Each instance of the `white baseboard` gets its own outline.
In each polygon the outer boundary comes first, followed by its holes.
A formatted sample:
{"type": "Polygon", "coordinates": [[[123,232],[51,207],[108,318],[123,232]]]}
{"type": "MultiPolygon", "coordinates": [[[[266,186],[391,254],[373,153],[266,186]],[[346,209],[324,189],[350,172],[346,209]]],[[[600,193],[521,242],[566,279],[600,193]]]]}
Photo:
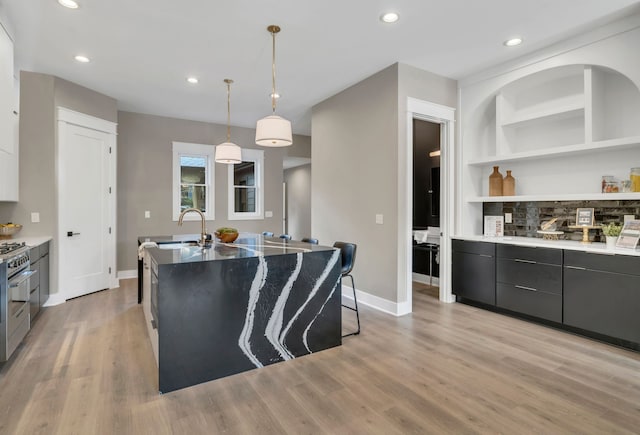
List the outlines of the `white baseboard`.
{"type": "Polygon", "coordinates": [[[123,270],[117,272],[117,279],[128,279],[137,278],[138,274],[138,270],[123,270]]]}
{"type": "Polygon", "coordinates": [[[59,305],[65,303],[66,301],[65,297],[59,291],[58,293],[54,293],[50,294],[47,300],[43,305],[43,307],[49,307],[59,305]]]}
{"type": "MultiPolygon", "coordinates": [[[[420,283],[429,285],[429,279],[430,279],[429,275],[426,275],[418,273],[413,272],[412,275],[412,280],[420,283]]],[[[439,278],[437,277],[433,277],[431,285],[435,286],[439,286],[439,278]]]]}
{"type": "MultiPolygon", "coordinates": [[[[360,290],[356,289],[356,296],[359,304],[365,305],[382,312],[398,317],[409,313],[404,303],[397,303],[371,294],[360,290]]],[[[342,296],[347,299],[353,300],[353,292],[351,287],[343,285],[342,288],[342,296]]]]}

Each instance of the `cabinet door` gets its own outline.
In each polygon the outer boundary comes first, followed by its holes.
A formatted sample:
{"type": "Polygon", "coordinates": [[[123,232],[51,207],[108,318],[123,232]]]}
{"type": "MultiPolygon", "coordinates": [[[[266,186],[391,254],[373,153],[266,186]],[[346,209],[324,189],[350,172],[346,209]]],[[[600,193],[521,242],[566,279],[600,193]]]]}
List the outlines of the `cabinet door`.
{"type": "Polygon", "coordinates": [[[452,287],[453,293],[460,297],[491,305],[495,305],[496,300],[495,257],[485,254],[473,254],[465,252],[452,251],[452,287]]]}
{"type": "Polygon", "coordinates": [[[39,262],[40,268],[40,284],[39,288],[40,294],[40,306],[44,305],[47,301],[49,297],[50,291],[49,262],[50,258],[48,250],[48,242],[46,245],[47,250],[41,257],[39,262]]]}
{"type": "Polygon", "coordinates": [[[14,93],[13,64],[13,43],[1,25],[0,28],[0,151],[11,155],[15,155],[14,130],[14,101],[15,97],[14,93]]]}
{"type": "Polygon", "coordinates": [[[565,267],[564,274],[564,324],[616,338],[640,344],[640,316],[638,312],[640,305],[640,277],[631,275],[565,267]]]}

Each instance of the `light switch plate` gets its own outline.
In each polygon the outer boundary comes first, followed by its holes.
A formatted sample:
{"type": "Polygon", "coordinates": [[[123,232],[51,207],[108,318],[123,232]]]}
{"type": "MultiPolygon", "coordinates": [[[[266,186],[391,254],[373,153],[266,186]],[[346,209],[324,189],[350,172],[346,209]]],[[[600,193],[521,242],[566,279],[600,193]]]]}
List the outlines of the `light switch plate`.
{"type": "Polygon", "coordinates": [[[509,224],[512,223],[512,213],[505,213],[505,223],[509,224]]]}
{"type": "Polygon", "coordinates": [[[148,211],[145,211],[144,216],[147,220],[148,219],[151,217],[150,211],[147,210],[148,211]]]}
{"type": "Polygon", "coordinates": [[[383,224],[383,215],[381,214],[376,214],[375,216],[376,224],[383,224]]]}
{"type": "Polygon", "coordinates": [[[39,223],[40,221],[40,217],[39,212],[32,212],[31,215],[31,222],[34,223],[39,223]]]}
{"type": "Polygon", "coordinates": [[[265,211],[265,216],[266,218],[270,218],[273,217],[273,212],[271,211],[265,211]]]}

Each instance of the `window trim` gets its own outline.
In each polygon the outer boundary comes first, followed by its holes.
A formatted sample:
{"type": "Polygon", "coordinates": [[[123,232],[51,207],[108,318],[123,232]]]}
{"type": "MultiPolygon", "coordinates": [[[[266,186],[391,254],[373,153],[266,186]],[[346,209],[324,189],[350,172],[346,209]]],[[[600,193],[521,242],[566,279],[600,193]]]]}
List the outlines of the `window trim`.
{"type": "MultiPolygon", "coordinates": [[[[172,164],[173,168],[172,189],[172,221],[178,221],[180,213],[181,173],[180,156],[197,156],[206,157],[207,161],[206,166],[206,211],[204,214],[207,221],[215,220],[215,166],[214,161],[215,147],[211,145],[180,142],[173,141],[172,144],[172,151],[173,159],[172,164]]],[[[184,216],[184,221],[200,221],[200,216],[195,213],[190,213],[184,216]]]]}
{"type": "Polygon", "coordinates": [[[256,208],[256,212],[235,212],[235,196],[234,173],[234,165],[228,165],[228,181],[227,185],[228,207],[228,220],[255,220],[264,219],[264,150],[259,150],[242,148],[242,162],[253,162],[255,170],[256,208]]]}

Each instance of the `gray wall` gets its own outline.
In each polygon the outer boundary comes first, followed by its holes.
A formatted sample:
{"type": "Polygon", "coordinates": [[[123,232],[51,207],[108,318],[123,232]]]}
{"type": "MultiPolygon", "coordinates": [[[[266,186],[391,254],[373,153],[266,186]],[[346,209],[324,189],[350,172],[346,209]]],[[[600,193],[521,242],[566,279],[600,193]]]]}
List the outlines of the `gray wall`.
{"type": "Polygon", "coordinates": [[[284,180],[286,184],[287,192],[286,198],[287,200],[286,208],[287,214],[287,233],[291,235],[294,239],[299,240],[304,237],[313,237],[311,230],[311,165],[307,164],[289,169],[284,171],[284,180]]]}
{"type": "Polygon", "coordinates": [[[24,225],[19,236],[53,236],[52,248],[51,293],[57,293],[57,258],[55,251],[57,240],[57,217],[55,165],[55,155],[56,107],[62,107],[111,121],[117,121],[117,100],[51,75],[22,71],[20,75],[20,99],[19,154],[20,161],[19,196],[19,203],[0,203],[0,221],[10,221],[24,225]],[[31,212],[40,212],[40,223],[31,223],[31,212]]]}
{"type": "MultiPolygon", "coordinates": [[[[136,256],[137,236],[200,233],[200,222],[186,222],[181,228],[172,219],[172,142],[177,141],[215,145],[226,140],[226,126],[222,125],[119,111],[118,162],[118,271],[137,269],[136,256]],[[145,219],[143,213],[147,210],[151,212],[151,219],[145,219]]],[[[265,211],[273,211],[273,217],[262,220],[227,220],[227,165],[215,164],[215,221],[207,221],[207,229],[212,232],[220,226],[233,226],[241,231],[260,232],[267,230],[280,234],[282,227],[282,205],[283,157],[288,150],[281,148],[263,148],[255,145],[255,130],[232,126],[231,139],[243,148],[261,149],[265,151],[265,211]]],[[[308,137],[294,135],[294,142],[303,149],[295,152],[303,153],[310,141],[308,137]]]]}
{"type": "Polygon", "coordinates": [[[455,107],[457,100],[457,82],[452,80],[402,64],[394,64],[353,86],[314,106],[312,113],[312,193],[312,233],[324,242],[340,240],[358,243],[357,259],[354,271],[357,289],[397,303],[398,251],[407,241],[398,241],[398,195],[399,155],[411,151],[406,136],[406,106],[407,96],[455,107]],[[375,214],[383,214],[384,222],[381,226],[375,223],[375,214]]]}
{"type": "Polygon", "coordinates": [[[357,288],[389,300],[395,300],[396,227],[397,155],[398,119],[398,69],[396,64],[385,69],[313,107],[312,114],[312,159],[313,165],[311,189],[313,193],[312,210],[312,234],[324,244],[330,245],[339,240],[357,243],[358,247],[354,273],[357,288]],[[378,226],[375,222],[375,214],[384,214],[384,224],[378,226]]]}

